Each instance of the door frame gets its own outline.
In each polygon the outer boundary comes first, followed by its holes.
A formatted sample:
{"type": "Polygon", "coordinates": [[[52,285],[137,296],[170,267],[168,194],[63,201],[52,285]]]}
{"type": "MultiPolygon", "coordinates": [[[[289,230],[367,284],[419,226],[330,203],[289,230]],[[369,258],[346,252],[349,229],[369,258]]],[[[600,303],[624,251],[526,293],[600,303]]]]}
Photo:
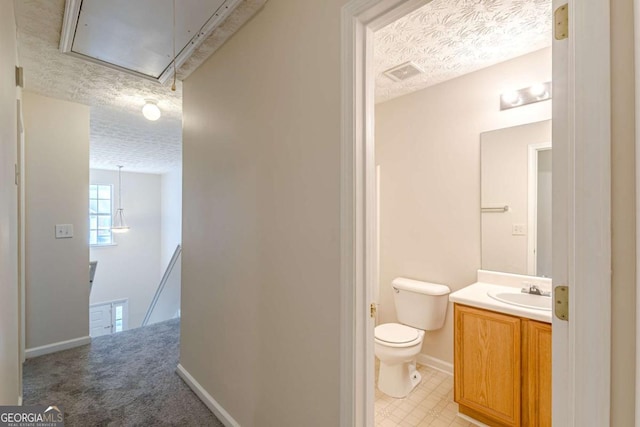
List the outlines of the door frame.
{"type": "Polygon", "coordinates": [[[17,86],[16,102],[17,124],[17,165],[16,165],[18,192],[17,190],[18,198],[17,202],[18,208],[17,216],[18,222],[18,245],[17,249],[18,269],[18,329],[19,345],[18,349],[19,371],[19,399],[20,405],[22,405],[23,393],[23,365],[26,360],[26,204],[25,181],[25,133],[23,112],[22,89],[17,86]]]}
{"type": "Polygon", "coordinates": [[[552,150],[552,143],[549,141],[541,143],[531,144],[528,147],[528,171],[527,175],[528,183],[527,202],[528,206],[527,245],[527,274],[536,276],[537,266],[537,214],[538,208],[537,204],[538,198],[538,156],[541,151],[552,150]]]}
{"type": "MultiPolygon", "coordinates": [[[[554,225],[562,228],[561,236],[554,241],[554,261],[562,257],[562,265],[554,268],[554,287],[563,284],[570,287],[570,317],[568,322],[554,321],[553,348],[553,413],[554,425],[572,426],[587,425],[608,425],[610,413],[611,238],[610,231],[610,43],[609,0],[569,0],[570,20],[569,39],[554,43],[554,75],[557,59],[564,60],[558,71],[564,74],[558,81],[565,86],[554,92],[554,105],[565,105],[563,110],[554,109],[554,138],[562,137],[553,147],[561,147],[554,156],[554,202],[560,193],[566,197],[558,211],[554,203],[554,225]]],[[[351,0],[342,9],[342,51],[341,249],[341,347],[340,422],[342,426],[373,426],[373,399],[374,391],[373,320],[369,315],[373,278],[376,272],[375,245],[375,167],[373,147],[374,80],[372,70],[372,32],[425,4],[430,0],[351,0]]]]}
{"type": "Polygon", "coordinates": [[[635,417],[637,426],[640,419],[640,314],[640,276],[640,249],[640,208],[640,168],[637,166],[640,165],[640,107],[640,66],[640,0],[634,0],[633,4],[634,16],[634,70],[635,92],[634,97],[636,109],[635,110],[635,167],[636,213],[635,217],[636,223],[636,237],[635,241],[636,245],[636,282],[635,286],[636,294],[635,309],[636,315],[635,328],[636,326],[635,336],[636,340],[635,371],[635,417]]]}

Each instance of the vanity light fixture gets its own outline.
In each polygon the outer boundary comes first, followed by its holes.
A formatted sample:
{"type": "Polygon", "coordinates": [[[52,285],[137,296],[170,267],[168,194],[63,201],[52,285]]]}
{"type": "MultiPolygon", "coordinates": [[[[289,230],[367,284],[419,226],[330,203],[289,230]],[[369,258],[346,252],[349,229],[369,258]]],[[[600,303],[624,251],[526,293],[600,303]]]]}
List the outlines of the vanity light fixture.
{"type": "Polygon", "coordinates": [[[529,92],[532,96],[537,97],[543,97],[548,94],[548,92],[545,84],[543,83],[538,83],[536,84],[535,84],[529,88],[529,92]]]}
{"type": "Polygon", "coordinates": [[[145,118],[151,121],[157,121],[161,116],[161,111],[158,106],[156,101],[151,99],[147,99],[145,104],[142,109],[142,112],[145,118]]]}
{"type": "Polygon", "coordinates": [[[538,102],[551,99],[551,82],[546,82],[544,83],[538,83],[526,88],[524,88],[503,93],[500,97],[500,109],[505,110],[538,102]]]}
{"type": "Polygon", "coordinates": [[[522,99],[518,91],[510,91],[501,95],[501,101],[502,101],[506,104],[514,107],[522,104],[522,99]]]}

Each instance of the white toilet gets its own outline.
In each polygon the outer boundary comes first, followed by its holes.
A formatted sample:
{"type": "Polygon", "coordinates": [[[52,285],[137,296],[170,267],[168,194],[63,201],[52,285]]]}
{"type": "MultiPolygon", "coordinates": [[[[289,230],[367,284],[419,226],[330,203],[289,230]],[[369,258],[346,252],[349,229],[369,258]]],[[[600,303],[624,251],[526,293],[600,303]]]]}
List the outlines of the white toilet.
{"type": "Polygon", "coordinates": [[[382,324],[375,328],[375,338],[374,351],[376,356],[380,361],[378,387],[382,392],[392,397],[399,398],[406,397],[421,380],[421,376],[416,369],[416,358],[422,347],[425,331],[440,329],[444,324],[448,303],[448,295],[451,291],[447,286],[403,278],[395,278],[392,283],[395,305],[399,322],[382,324]]]}

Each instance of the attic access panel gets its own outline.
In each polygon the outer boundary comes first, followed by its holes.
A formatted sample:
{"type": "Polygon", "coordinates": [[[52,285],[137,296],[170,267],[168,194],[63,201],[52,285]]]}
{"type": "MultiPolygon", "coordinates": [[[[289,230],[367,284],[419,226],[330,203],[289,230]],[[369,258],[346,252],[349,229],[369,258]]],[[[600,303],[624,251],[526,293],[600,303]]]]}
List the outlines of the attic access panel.
{"type": "MultiPolygon", "coordinates": [[[[60,45],[60,51],[100,64],[163,83],[173,75],[173,0],[66,0],[64,21],[60,45]]],[[[175,22],[176,52],[177,57],[176,64],[178,68],[184,63],[195,49],[235,8],[241,0],[176,0],[175,22]]]]}

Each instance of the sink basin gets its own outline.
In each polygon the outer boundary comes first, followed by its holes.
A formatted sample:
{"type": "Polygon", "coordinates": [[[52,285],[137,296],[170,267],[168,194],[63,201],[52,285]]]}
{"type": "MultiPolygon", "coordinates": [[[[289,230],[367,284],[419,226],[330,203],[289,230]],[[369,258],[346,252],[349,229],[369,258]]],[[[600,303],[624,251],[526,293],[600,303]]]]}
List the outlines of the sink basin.
{"type": "Polygon", "coordinates": [[[532,309],[548,311],[551,311],[551,297],[547,296],[543,296],[524,293],[508,292],[487,292],[488,296],[496,300],[504,303],[522,307],[532,309]]]}

